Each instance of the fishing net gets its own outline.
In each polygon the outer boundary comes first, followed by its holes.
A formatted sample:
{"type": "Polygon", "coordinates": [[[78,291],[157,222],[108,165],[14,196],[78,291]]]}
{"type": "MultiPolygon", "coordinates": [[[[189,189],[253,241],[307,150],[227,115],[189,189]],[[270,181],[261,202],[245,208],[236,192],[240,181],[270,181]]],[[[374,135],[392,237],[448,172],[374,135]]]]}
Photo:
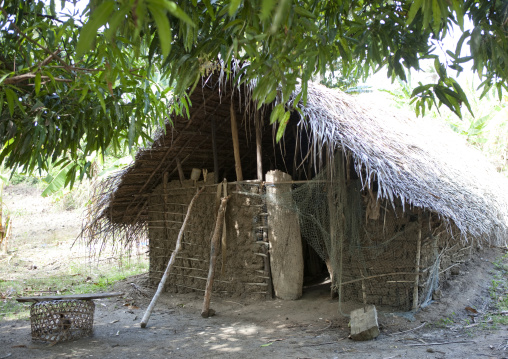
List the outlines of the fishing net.
{"type": "MultiPolygon", "coordinates": [[[[277,201],[277,206],[286,208],[298,215],[302,240],[309,245],[326,265],[330,274],[332,290],[339,294],[340,302],[351,301],[386,306],[404,311],[413,309],[432,301],[432,294],[439,285],[440,262],[444,252],[456,259],[458,253],[463,257],[470,252],[460,252],[464,247],[459,245],[450,250],[449,242],[453,240],[443,222],[418,209],[402,208],[402,203],[398,202],[381,201],[372,190],[364,187],[359,179],[348,179],[344,169],[344,159],[337,155],[332,171],[324,171],[311,181],[293,182],[291,191],[278,191],[277,196],[261,194],[262,202],[277,201]]],[[[264,208],[256,221],[262,229],[270,225],[270,219],[264,208]]],[[[266,230],[258,229],[256,235],[260,240],[266,240],[266,230]]],[[[266,183],[266,187],[275,186],[285,186],[289,184],[266,183]]],[[[249,196],[253,195],[250,189],[249,196]]]]}

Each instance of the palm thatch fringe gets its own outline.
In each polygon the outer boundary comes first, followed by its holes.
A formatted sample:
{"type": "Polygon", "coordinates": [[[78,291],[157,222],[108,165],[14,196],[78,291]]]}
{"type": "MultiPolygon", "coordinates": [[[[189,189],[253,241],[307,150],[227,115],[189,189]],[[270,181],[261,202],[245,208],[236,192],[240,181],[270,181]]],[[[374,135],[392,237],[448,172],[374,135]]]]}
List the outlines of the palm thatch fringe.
{"type": "MultiPolygon", "coordinates": [[[[489,243],[504,244],[508,231],[508,181],[497,173],[479,152],[467,146],[461,138],[435,121],[427,119],[414,119],[412,115],[386,108],[376,108],[340,91],[309,82],[307,102],[294,104],[296,93],[284,102],[287,108],[297,107],[299,111],[292,114],[291,121],[297,121],[295,128],[297,147],[301,152],[299,162],[311,161],[316,169],[338,149],[353,159],[355,169],[365,189],[372,189],[377,182],[377,200],[386,199],[393,204],[398,197],[404,205],[422,208],[433,212],[458,227],[464,240],[469,236],[486,239],[489,243]],[[303,138],[307,138],[310,142],[305,144],[303,138]]],[[[203,77],[201,84],[189,97],[192,102],[188,119],[176,115],[156,133],[152,146],[138,152],[134,163],[96,186],[81,237],[91,243],[111,236],[126,243],[142,238],[146,233],[148,196],[155,187],[162,182],[163,174],[168,173],[170,179],[178,179],[175,158],[179,157],[182,167],[189,171],[195,166],[207,166],[209,171],[213,171],[213,160],[210,160],[211,148],[210,116],[216,116],[219,143],[227,144],[231,142],[227,128],[231,101],[238,101],[237,118],[241,119],[244,140],[243,145],[248,146],[253,133],[255,104],[250,100],[254,83],[242,80],[241,66],[237,66],[234,75],[227,77],[222,69],[203,77]]],[[[289,136],[287,131],[280,145],[275,144],[272,136],[265,136],[263,146],[285,151],[285,140],[289,136]]],[[[234,168],[225,145],[219,146],[222,168],[234,168]]],[[[266,132],[276,134],[276,127],[266,125],[272,106],[261,107],[266,132]]],[[[246,155],[242,161],[253,167],[251,178],[256,178],[255,149],[246,155]]],[[[279,97],[276,103],[284,101],[279,97]]]]}

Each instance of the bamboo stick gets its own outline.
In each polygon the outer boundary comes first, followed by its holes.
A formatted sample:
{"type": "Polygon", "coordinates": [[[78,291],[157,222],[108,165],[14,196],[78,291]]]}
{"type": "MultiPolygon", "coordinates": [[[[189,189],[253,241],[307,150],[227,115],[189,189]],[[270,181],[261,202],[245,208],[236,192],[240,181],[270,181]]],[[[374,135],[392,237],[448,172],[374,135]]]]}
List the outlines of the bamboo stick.
{"type": "Polygon", "coordinates": [[[178,284],[174,284],[175,286],[180,287],[181,287],[197,291],[203,291],[203,292],[206,290],[196,288],[190,287],[184,285],[178,284]]]}
{"type": "Polygon", "coordinates": [[[177,268],[185,270],[194,271],[200,271],[207,272],[207,270],[205,269],[198,268],[194,267],[193,269],[193,267],[189,267],[179,266],[174,265],[174,268],[177,268]]]}
{"type": "Polygon", "coordinates": [[[241,164],[241,160],[239,142],[238,131],[236,117],[236,113],[234,107],[234,103],[233,98],[231,99],[230,114],[231,126],[233,146],[234,150],[235,166],[237,181],[242,181],[243,177],[241,164]]]}
{"type": "MultiPolygon", "coordinates": [[[[264,255],[263,259],[263,263],[264,267],[263,272],[263,277],[267,278],[266,279],[267,289],[266,295],[267,293],[267,299],[273,299],[273,285],[271,275],[270,256],[269,258],[270,254],[268,247],[269,246],[262,246],[261,249],[264,255]]],[[[267,243],[268,245],[268,242],[264,242],[267,243]]]]}
{"type": "Polygon", "coordinates": [[[419,223],[417,242],[416,255],[415,274],[416,272],[415,277],[413,293],[413,310],[417,309],[419,305],[418,291],[420,266],[421,249],[422,231],[422,220],[420,212],[418,215],[418,225],[419,223]]]}
{"type": "MultiPolygon", "coordinates": [[[[206,280],[209,278],[196,276],[182,274],[174,273],[170,273],[170,275],[182,277],[184,277],[196,279],[208,281],[206,280]]],[[[216,278],[214,281],[223,283],[230,284],[231,282],[232,281],[217,280],[216,278]]]]}
{"type": "Polygon", "coordinates": [[[210,303],[211,295],[214,279],[215,267],[220,237],[227,203],[230,197],[229,196],[222,198],[221,203],[219,208],[214,231],[211,244],[210,255],[210,263],[204,298],[203,307],[201,314],[202,318],[207,318],[215,313],[214,311],[209,308],[210,303]]]}
{"type": "MultiPolygon", "coordinates": [[[[365,282],[363,279],[361,282],[362,290],[362,294],[363,304],[366,305],[367,305],[367,300],[366,289],[365,282]]],[[[361,277],[363,278],[363,272],[360,270],[361,277]]]]}
{"type": "MultiPolygon", "coordinates": [[[[224,214],[223,219],[222,229],[221,244],[222,255],[221,270],[221,274],[224,275],[225,271],[226,264],[227,258],[227,241],[226,222],[226,218],[224,214]]],[[[227,182],[225,178],[222,184],[223,184],[223,196],[229,198],[228,193],[227,186],[227,182]]]]}
{"type": "MultiPolygon", "coordinates": [[[[414,272],[393,272],[395,273],[390,273],[384,274],[374,275],[367,277],[365,277],[358,279],[342,282],[339,284],[342,285],[342,286],[348,284],[354,283],[360,281],[388,276],[405,275],[413,275],[417,274],[414,272]]],[[[417,273],[419,275],[423,275],[425,273],[419,272],[421,273],[417,273]]]]}
{"type": "MultiPolygon", "coordinates": [[[[182,185],[185,180],[185,176],[182,167],[181,163],[178,157],[175,157],[175,159],[179,176],[180,183],[181,183],[182,185]]],[[[166,188],[163,189],[166,190],[166,188]]]]}
{"type": "Polygon", "coordinates": [[[186,216],[179,233],[176,244],[175,249],[172,254],[166,269],[162,278],[159,284],[156,292],[144,315],[142,320],[140,324],[141,328],[146,328],[147,323],[155,305],[164,287],[166,281],[169,275],[171,268],[175,262],[176,256],[181,247],[181,244],[184,230],[188,221],[193,206],[198,196],[203,192],[205,188],[203,186],[194,196],[189,205],[186,216]]]}

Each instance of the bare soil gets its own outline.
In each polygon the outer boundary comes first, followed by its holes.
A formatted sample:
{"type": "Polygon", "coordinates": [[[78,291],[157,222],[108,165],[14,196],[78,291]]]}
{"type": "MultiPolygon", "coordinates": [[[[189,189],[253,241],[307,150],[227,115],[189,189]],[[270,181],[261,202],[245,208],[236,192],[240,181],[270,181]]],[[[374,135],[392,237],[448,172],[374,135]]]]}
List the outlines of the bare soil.
{"type": "MultiPolygon", "coordinates": [[[[340,313],[337,300],[330,299],[327,283],[306,287],[302,299],[294,301],[255,301],[243,298],[220,298],[212,295],[211,307],[217,312],[214,317],[203,319],[200,315],[203,298],[201,293],[179,294],[164,293],[158,303],[145,330],[141,329],[139,323],[155,289],[148,287],[147,275],[139,275],[115,284],[113,290],[124,291],[125,297],[96,300],[94,333],[92,337],[50,346],[46,343],[32,342],[29,321],[0,319],[0,358],[141,358],[257,358],[261,357],[288,358],[508,358],[508,335],[506,326],[497,325],[495,330],[489,322],[489,315],[496,310],[488,292],[496,271],[493,262],[505,254],[499,250],[485,249],[477,254],[471,262],[463,264],[458,275],[453,276],[451,281],[442,285],[442,298],[416,313],[395,313],[386,308],[378,308],[381,333],[377,339],[366,342],[355,342],[349,339],[348,317],[340,313]],[[480,313],[475,316],[465,307],[473,307],[480,313]]],[[[15,231],[27,231],[33,234],[33,243],[24,243],[25,253],[38,253],[35,259],[25,258],[26,263],[44,263],[42,232],[59,238],[58,231],[63,231],[68,238],[59,245],[51,245],[50,269],[66,262],[57,256],[68,255],[71,237],[79,232],[81,220],[77,212],[57,212],[51,203],[38,197],[38,191],[18,188],[7,188],[5,200],[14,198],[17,205],[37,206],[29,221],[18,223],[15,231]],[[29,251],[35,246],[37,251],[29,251]]],[[[353,303],[344,303],[341,310],[346,314],[360,305],[353,303]]],[[[33,272],[22,266],[18,275],[33,275],[33,272]]]]}

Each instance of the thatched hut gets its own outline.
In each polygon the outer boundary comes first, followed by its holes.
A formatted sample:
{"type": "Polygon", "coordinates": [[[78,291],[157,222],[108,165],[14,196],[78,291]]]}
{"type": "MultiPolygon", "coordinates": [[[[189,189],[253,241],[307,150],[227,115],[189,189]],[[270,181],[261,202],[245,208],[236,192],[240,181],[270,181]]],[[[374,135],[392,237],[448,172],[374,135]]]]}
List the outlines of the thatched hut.
{"type": "Polygon", "coordinates": [[[178,257],[166,288],[172,291],[204,291],[209,263],[210,239],[214,228],[218,197],[230,195],[214,287],[215,292],[230,295],[252,295],[271,298],[273,286],[278,297],[294,299],[300,295],[305,281],[323,274],[332,276],[332,289],[342,296],[341,300],[353,300],[409,310],[429,301],[440,279],[465,260],[480,243],[505,243],[508,213],[505,183],[476,151],[469,148],[449,132],[429,122],[387,109],[375,109],[344,93],[309,83],[307,103],[294,103],[299,110],[292,112],[283,138],[278,144],[274,139],[277,128],[269,123],[273,105],[258,108],[252,101],[249,84],[238,85],[214,72],[205,78],[189,96],[191,104],[188,116],[173,116],[157,134],[151,147],[139,151],[133,164],[97,187],[88,224],[83,232],[91,241],[109,236],[129,242],[147,234],[150,248],[150,277],[155,283],[159,280],[173,249],[188,205],[198,187],[207,186],[193,208],[178,257]]]}

